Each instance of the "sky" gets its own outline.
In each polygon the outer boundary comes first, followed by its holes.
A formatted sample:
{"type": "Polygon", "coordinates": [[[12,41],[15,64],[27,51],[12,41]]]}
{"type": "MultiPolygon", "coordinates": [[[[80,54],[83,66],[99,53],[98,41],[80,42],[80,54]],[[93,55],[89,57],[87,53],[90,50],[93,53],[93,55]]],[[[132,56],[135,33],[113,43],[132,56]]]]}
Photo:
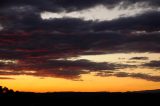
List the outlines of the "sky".
{"type": "Polygon", "coordinates": [[[0,4],[0,85],[9,87],[9,88],[20,91],[39,92],[65,92],[69,91],[78,92],[123,92],[130,91],[149,90],[160,89],[160,19],[160,0],[13,0],[2,0],[0,4]]]}

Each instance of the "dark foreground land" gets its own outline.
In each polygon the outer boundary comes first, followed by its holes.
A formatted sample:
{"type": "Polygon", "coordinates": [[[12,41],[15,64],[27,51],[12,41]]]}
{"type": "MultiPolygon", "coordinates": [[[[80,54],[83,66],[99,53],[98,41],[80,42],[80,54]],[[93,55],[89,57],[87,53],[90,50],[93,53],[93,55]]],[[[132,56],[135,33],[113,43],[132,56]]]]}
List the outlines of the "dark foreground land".
{"type": "Polygon", "coordinates": [[[152,91],[145,91],[135,92],[117,93],[98,92],[96,93],[90,92],[86,93],[78,92],[70,92],[52,93],[40,93],[14,92],[0,95],[0,106],[52,106],[66,105],[68,106],[73,105],[77,106],[76,105],[98,105],[98,106],[105,105],[111,106],[116,104],[117,105],[129,105],[127,106],[133,105],[137,106],[147,104],[147,105],[149,104],[152,106],[157,105],[159,106],[160,104],[160,90],[154,90],[152,91]]]}

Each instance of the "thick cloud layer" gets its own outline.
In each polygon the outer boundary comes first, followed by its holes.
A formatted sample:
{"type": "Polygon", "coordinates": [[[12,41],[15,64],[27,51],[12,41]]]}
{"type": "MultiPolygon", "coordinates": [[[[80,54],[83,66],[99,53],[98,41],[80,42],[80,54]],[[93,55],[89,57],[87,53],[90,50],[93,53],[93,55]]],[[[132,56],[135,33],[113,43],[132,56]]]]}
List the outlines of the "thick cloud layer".
{"type": "Polygon", "coordinates": [[[120,18],[110,21],[105,21],[98,23],[93,27],[95,31],[99,31],[112,30],[117,30],[115,31],[122,30],[128,30],[128,31],[132,30],[137,31],[135,30],[142,31],[155,31],[160,30],[160,24],[159,20],[160,16],[160,12],[150,11],[152,12],[147,12],[143,14],[138,15],[133,17],[129,17],[123,18],[125,17],[120,18]]]}
{"type": "MultiPolygon", "coordinates": [[[[159,32],[155,33],[139,34],[126,34],[115,32],[83,32],[85,33],[77,32],[71,33],[53,32],[49,32],[38,30],[34,30],[36,31],[28,32],[24,31],[6,32],[1,32],[0,41],[0,58],[5,59],[18,59],[37,58],[52,59],[72,57],[87,53],[85,52],[88,51],[92,51],[96,54],[96,51],[103,51],[103,53],[108,53],[115,52],[113,53],[122,52],[160,52],[160,46],[159,42],[160,36],[159,32]]],[[[92,54],[92,52],[89,53],[92,54]]]]}
{"type": "Polygon", "coordinates": [[[77,1],[73,0],[33,0],[35,1],[31,0],[13,0],[15,1],[9,0],[2,0],[1,3],[1,7],[3,7],[9,5],[30,5],[35,7],[41,10],[58,11],[66,10],[68,11],[72,11],[79,10],[91,7],[98,5],[104,5],[108,7],[108,8],[112,8],[119,4],[119,3],[123,2],[123,8],[129,6],[129,4],[145,2],[147,4],[154,7],[157,6],[159,6],[160,4],[159,0],[93,0],[95,1],[91,0],[75,0],[77,1]]]}
{"type": "Polygon", "coordinates": [[[79,78],[81,74],[90,73],[90,72],[106,70],[115,70],[120,68],[124,68],[124,65],[120,65],[108,63],[97,63],[85,60],[69,61],[59,61],[54,59],[74,57],[82,55],[87,55],[107,53],[132,52],[160,52],[160,20],[160,13],[158,10],[160,4],[159,0],[124,0],[108,0],[42,0],[2,0],[0,6],[0,60],[13,60],[19,62],[12,64],[13,63],[6,64],[3,62],[0,63],[0,69],[5,71],[0,71],[0,75],[19,75],[23,74],[41,76],[50,76],[68,78],[79,78]],[[81,18],[67,18],[43,20],[41,17],[41,13],[44,11],[49,11],[58,13],[64,11],[68,12],[71,11],[76,11],[92,7],[98,5],[103,5],[109,8],[113,8],[117,6],[121,3],[122,9],[127,8],[130,4],[146,2],[143,4],[151,7],[156,9],[155,10],[140,14],[130,17],[120,17],[120,18],[108,21],[86,21],[81,18]],[[30,70],[28,72],[23,70],[30,70]],[[6,71],[11,70],[13,71],[6,71]]]}

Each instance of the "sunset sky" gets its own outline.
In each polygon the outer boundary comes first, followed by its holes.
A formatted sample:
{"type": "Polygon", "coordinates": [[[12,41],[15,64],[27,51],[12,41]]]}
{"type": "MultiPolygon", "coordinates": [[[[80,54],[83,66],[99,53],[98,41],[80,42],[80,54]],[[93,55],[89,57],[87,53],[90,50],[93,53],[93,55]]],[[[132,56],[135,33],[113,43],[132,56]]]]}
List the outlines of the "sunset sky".
{"type": "Polygon", "coordinates": [[[5,86],[12,89],[20,91],[43,92],[59,92],[63,91],[84,92],[99,92],[103,91],[110,92],[123,92],[130,91],[149,90],[160,89],[160,0],[1,0],[0,5],[0,86],[5,86]]]}

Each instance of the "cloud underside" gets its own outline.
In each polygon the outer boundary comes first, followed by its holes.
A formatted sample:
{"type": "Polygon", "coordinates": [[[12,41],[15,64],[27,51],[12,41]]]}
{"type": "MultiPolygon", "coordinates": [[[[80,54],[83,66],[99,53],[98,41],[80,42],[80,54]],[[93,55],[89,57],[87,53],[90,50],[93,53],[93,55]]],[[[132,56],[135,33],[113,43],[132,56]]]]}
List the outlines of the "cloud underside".
{"type": "MultiPolygon", "coordinates": [[[[1,61],[0,64],[0,75],[24,75],[30,75],[40,77],[55,77],[68,79],[73,80],[79,80],[81,79],[81,75],[85,74],[89,74],[93,72],[94,72],[96,76],[107,77],[113,76],[125,78],[125,77],[129,77],[139,79],[143,79],[148,81],[159,82],[160,82],[160,76],[143,73],[132,73],[122,72],[118,71],[121,69],[130,68],[136,68],[137,66],[121,64],[110,63],[106,62],[92,62],[88,60],[80,59],[82,60],[73,60],[75,61],[67,60],[50,60],[46,61],[38,60],[40,61],[34,60],[29,60],[13,62],[9,61],[7,62],[1,61]]],[[[149,67],[153,69],[159,69],[160,64],[159,66],[160,61],[153,61],[144,64],[140,66],[142,66],[149,67]]],[[[0,77],[0,79],[12,79],[14,78],[6,77],[0,77]]]]}
{"type": "Polygon", "coordinates": [[[148,63],[143,64],[143,66],[150,67],[148,68],[153,68],[160,69],[160,61],[151,61],[148,63]]]}
{"type": "MultiPolygon", "coordinates": [[[[124,0],[89,0],[85,1],[81,0],[25,0],[16,0],[12,1],[8,0],[2,0],[0,6],[0,60],[13,60],[18,61],[15,63],[7,63],[0,61],[0,75],[20,75],[24,74],[31,75],[49,77],[58,77],[70,79],[80,78],[81,74],[84,74],[92,72],[101,72],[105,70],[110,70],[114,71],[128,66],[125,65],[115,64],[105,62],[103,63],[98,63],[86,60],[68,61],[70,60],[57,60],[55,59],[63,58],[76,57],[82,55],[91,55],[113,53],[117,53],[124,52],[122,53],[139,52],[151,52],[160,53],[160,13],[158,10],[160,4],[159,0],[131,0],[125,3],[124,0]],[[126,9],[131,5],[137,3],[142,3],[141,8],[148,6],[154,10],[148,11],[144,13],[133,16],[124,17],[120,17],[113,20],[105,20],[101,21],[85,20],[81,18],[57,18],[45,20],[41,18],[41,13],[45,11],[50,11],[57,14],[64,11],[66,12],[71,12],[78,11],[93,7],[98,5],[102,5],[109,9],[112,9],[121,4],[120,9],[126,9]]],[[[151,76],[147,76],[143,77],[140,75],[142,79],[149,79],[153,81],[157,81],[157,77],[151,76]]],[[[131,59],[140,60],[148,60],[144,57],[136,57],[131,59]]],[[[151,66],[149,67],[157,66],[154,62],[143,66],[151,66]]],[[[134,76],[129,74],[125,76],[133,77],[134,76]]]]}
{"type": "Polygon", "coordinates": [[[102,73],[97,73],[96,76],[106,77],[113,76],[119,77],[123,78],[128,77],[139,79],[148,80],[146,81],[160,82],[160,76],[151,75],[142,73],[131,73],[123,72],[109,73],[103,72],[105,73],[100,72],[102,73]]]}
{"type": "Polygon", "coordinates": [[[14,78],[6,77],[0,77],[0,80],[14,80],[14,78]]]}
{"type": "MultiPolygon", "coordinates": [[[[55,77],[62,78],[79,81],[81,79],[81,75],[86,74],[95,73],[96,76],[107,77],[113,76],[118,77],[124,78],[128,77],[137,79],[141,79],[149,81],[158,82],[160,82],[160,77],[159,75],[155,75],[144,73],[136,73],[122,72],[118,71],[121,69],[130,68],[136,68],[136,66],[127,65],[123,64],[118,64],[105,62],[101,62],[97,63],[98,62],[92,62],[88,60],[80,59],[82,60],[73,60],[75,61],[67,60],[60,60],[36,61],[38,60],[19,61],[15,63],[13,62],[5,62],[7,63],[1,62],[0,65],[0,69],[1,67],[0,74],[1,75],[24,75],[28,75],[40,77],[55,77]]],[[[160,61],[153,61],[144,64],[140,66],[142,66],[149,67],[153,69],[159,69],[160,63],[160,61]]],[[[12,79],[14,78],[6,77],[0,77],[1,81],[3,79],[12,79]]]]}
{"type": "Polygon", "coordinates": [[[0,65],[0,75],[30,75],[44,77],[57,77],[69,79],[76,79],[80,78],[81,74],[88,74],[92,72],[96,72],[111,71],[116,70],[122,68],[129,67],[126,65],[116,64],[104,62],[99,63],[88,61],[90,60],[85,60],[81,59],[81,60],[72,61],[68,60],[50,60],[46,61],[42,60],[36,61],[38,60],[22,60],[15,63],[11,62],[5,62],[7,63],[1,62],[0,65]]]}
{"type": "Polygon", "coordinates": [[[148,60],[150,58],[146,57],[134,57],[130,58],[130,60],[148,60]]]}

